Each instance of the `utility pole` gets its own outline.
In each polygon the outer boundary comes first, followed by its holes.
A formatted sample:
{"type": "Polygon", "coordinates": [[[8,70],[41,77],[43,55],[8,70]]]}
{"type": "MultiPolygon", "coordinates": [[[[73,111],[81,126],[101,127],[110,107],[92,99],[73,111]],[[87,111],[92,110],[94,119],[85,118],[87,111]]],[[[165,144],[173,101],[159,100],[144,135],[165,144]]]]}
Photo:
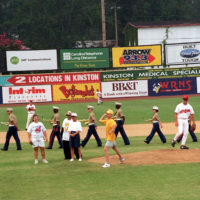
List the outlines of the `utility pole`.
{"type": "Polygon", "coordinates": [[[103,47],[106,47],[106,30],[105,15],[105,9],[104,0],[101,0],[101,4],[102,18],[102,43],[103,47]]]}
{"type": "Polygon", "coordinates": [[[117,48],[118,46],[118,31],[117,18],[117,9],[116,2],[114,6],[114,10],[115,24],[115,42],[116,40],[115,45],[117,48]]]}

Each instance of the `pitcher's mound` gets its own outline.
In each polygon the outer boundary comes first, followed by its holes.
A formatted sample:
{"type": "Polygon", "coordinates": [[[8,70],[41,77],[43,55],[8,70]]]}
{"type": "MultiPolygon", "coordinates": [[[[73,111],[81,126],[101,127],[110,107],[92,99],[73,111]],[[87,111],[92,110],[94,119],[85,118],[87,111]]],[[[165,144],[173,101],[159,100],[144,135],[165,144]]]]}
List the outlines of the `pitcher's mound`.
{"type": "MultiPolygon", "coordinates": [[[[126,154],[122,154],[125,159],[124,164],[135,165],[146,165],[165,164],[185,163],[189,163],[200,162],[200,149],[179,150],[177,150],[179,149],[167,149],[165,150],[161,150],[147,151],[132,153],[126,154]]],[[[95,158],[87,160],[90,162],[101,163],[102,165],[105,161],[105,157],[98,157],[100,158],[95,158]]],[[[116,156],[110,156],[110,163],[113,164],[119,164],[119,160],[118,156],[114,155],[116,156]]]]}

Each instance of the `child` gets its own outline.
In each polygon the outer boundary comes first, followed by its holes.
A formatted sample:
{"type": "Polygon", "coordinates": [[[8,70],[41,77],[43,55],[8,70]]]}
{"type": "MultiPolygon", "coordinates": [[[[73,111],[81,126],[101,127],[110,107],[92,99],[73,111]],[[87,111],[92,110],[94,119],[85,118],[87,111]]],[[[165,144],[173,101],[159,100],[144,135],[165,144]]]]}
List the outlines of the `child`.
{"type": "Polygon", "coordinates": [[[82,161],[82,158],[80,146],[80,132],[82,132],[82,127],[80,122],[78,121],[77,120],[77,114],[75,113],[73,113],[71,114],[72,120],[69,125],[68,130],[70,137],[70,143],[71,153],[71,157],[70,162],[73,162],[74,160],[74,148],[77,148],[78,150],[79,157],[79,161],[82,161]]]}
{"type": "Polygon", "coordinates": [[[100,119],[99,122],[100,122],[106,125],[106,141],[107,139],[104,149],[105,153],[105,157],[106,161],[104,165],[101,167],[106,168],[110,167],[109,154],[109,148],[112,147],[113,149],[117,154],[119,156],[120,162],[121,163],[125,160],[121,155],[117,147],[116,148],[116,143],[115,141],[116,137],[115,132],[114,132],[117,126],[116,122],[112,119],[113,113],[113,111],[109,109],[100,119]],[[107,119],[103,119],[106,117],[107,117],[107,119]]]}
{"type": "Polygon", "coordinates": [[[153,123],[153,127],[151,132],[149,136],[148,136],[144,142],[148,144],[149,144],[152,139],[153,138],[155,133],[157,132],[160,138],[163,143],[166,143],[166,139],[164,135],[160,129],[160,126],[162,129],[162,124],[159,117],[157,113],[158,113],[158,109],[159,110],[157,106],[153,106],[152,112],[154,113],[153,117],[150,119],[145,121],[151,121],[153,123]]]}
{"type": "Polygon", "coordinates": [[[48,163],[48,162],[45,157],[45,145],[44,138],[45,136],[45,141],[49,140],[47,138],[46,129],[43,124],[44,123],[39,122],[39,120],[38,115],[34,114],[33,117],[33,121],[29,126],[27,131],[28,133],[28,140],[30,145],[31,143],[34,149],[34,154],[35,164],[38,164],[38,147],[40,147],[41,154],[42,158],[42,162],[44,163],[48,163]]]}

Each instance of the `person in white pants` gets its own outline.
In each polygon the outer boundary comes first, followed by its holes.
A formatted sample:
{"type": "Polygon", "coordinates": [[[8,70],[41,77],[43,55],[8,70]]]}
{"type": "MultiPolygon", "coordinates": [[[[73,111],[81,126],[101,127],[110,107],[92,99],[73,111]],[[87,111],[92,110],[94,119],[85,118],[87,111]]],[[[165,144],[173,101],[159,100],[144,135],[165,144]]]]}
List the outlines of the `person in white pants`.
{"type": "Polygon", "coordinates": [[[28,112],[26,127],[26,131],[28,129],[30,122],[32,118],[35,113],[36,108],[32,101],[33,100],[30,100],[28,105],[26,106],[27,114],[28,112]]]}
{"type": "Polygon", "coordinates": [[[183,98],[183,102],[177,105],[176,109],[175,110],[175,126],[179,127],[178,128],[178,132],[175,136],[171,143],[172,147],[174,147],[179,136],[183,133],[182,143],[181,144],[180,149],[189,149],[189,147],[185,146],[188,134],[188,122],[189,116],[194,125],[195,124],[194,115],[194,111],[192,107],[188,102],[189,97],[187,96],[189,95],[184,95],[183,98]]]}
{"type": "Polygon", "coordinates": [[[102,103],[103,103],[102,98],[102,94],[99,90],[98,88],[96,91],[97,97],[97,101],[98,105],[102,103]]]}

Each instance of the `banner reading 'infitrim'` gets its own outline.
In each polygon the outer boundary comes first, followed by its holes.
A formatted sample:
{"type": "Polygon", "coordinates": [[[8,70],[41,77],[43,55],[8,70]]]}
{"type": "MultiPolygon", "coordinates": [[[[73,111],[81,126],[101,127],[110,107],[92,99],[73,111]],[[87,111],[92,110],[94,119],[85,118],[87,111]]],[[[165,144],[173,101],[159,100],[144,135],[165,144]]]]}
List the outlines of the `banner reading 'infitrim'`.
{"type": "Polygon", "coordinates": [[[116,47],[112,48],[112,53],[113,67],[131,67],[150,66],[160,66],[162,63],[161,49],[161,45],[153,45],[151,46],[146,46],[126,47],[116,47]]]}

